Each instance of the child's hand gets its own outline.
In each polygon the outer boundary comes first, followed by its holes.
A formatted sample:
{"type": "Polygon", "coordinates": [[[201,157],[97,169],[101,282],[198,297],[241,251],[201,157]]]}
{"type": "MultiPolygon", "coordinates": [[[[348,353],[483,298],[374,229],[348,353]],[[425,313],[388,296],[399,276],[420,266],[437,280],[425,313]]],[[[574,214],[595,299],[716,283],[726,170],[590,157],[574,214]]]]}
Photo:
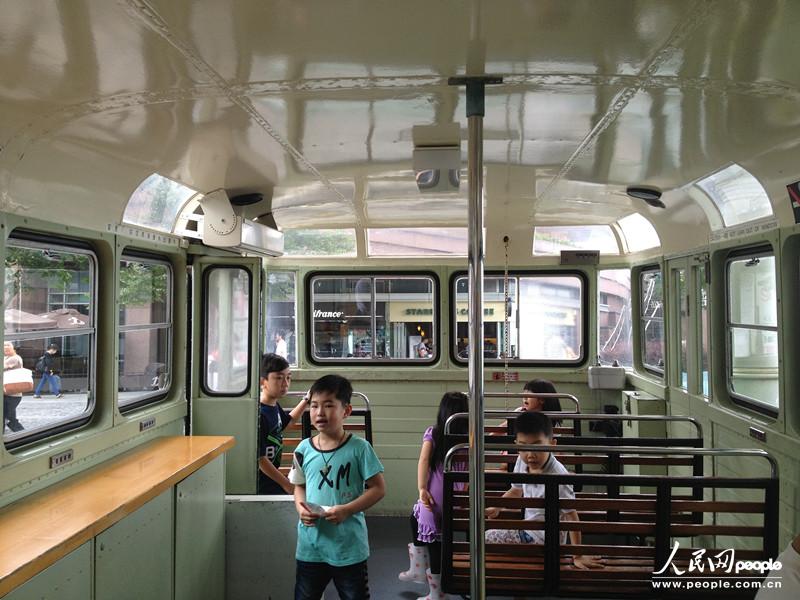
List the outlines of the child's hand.
{"type": "Polygon", "coordinates": [[[573,563],[576,568],[584,570],[587,569],[600,569],[604,567],[604,562],[602,558],[598,556],[580,555],[575,555],[573,558],[573,563]]]}
{"type": "Polygon", "coordinates": [[[316,521],[320,516],[311,511],[305,503],[301,503],[298,505],[296,505],[301,522],[306,526],[310,527],[314,527],[316,521]]]}
{"type": "Polygon", "coordinates": [[[337,505],[332,507],[325,513],[324,517],[327,521],[335,524],[339,524],[348,518],[351,514],[349,510],[342,505],[337,505]]]}
{"type": "Polygon", "coordinates": [[[500,513],[500,508],[498,507],[490,507],[485,509],[485,514],[487,518],[491,519],[495,519],[499,517],[500,513]]]}
{"type": "Polygon", "coordinates": [[[419,498],[425,507],[431,510],[435,503],[433,498],[427,489],[421,488],[419,491],[419,498]]]}

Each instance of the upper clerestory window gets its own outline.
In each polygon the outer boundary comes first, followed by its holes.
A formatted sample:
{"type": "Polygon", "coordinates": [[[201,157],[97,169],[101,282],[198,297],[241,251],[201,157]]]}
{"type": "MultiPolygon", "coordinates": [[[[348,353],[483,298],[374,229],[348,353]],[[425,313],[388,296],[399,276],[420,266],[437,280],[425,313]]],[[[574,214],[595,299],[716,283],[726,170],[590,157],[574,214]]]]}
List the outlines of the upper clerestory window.
{"type": "Polygon", "coordinates": [[[354,229],[286,229],[284,233],[284,251],[286,256],[356,256],[356,238],[354,229]]]}
{"type": "Polygon", "coordinates": [[[178,215],[186,203],[199,192],[170,179],[155,173],[148,177],[138,186],[129,199],[123,217],[123,222],[168,233],[172,232],[178,215]]]}
{"type": "Polygon", "coordinates": [[[700,180],[696,184],[711,200],[720,214],[725,227],[729,227],[755,220],[772,216],[773,212],[769,198],[761,183],[749,172],[737,164],[733,164],[700,180]]]}
{"type": "Polygon", "coordinates": [[[654,227],[648,219],[638,213],[633,213],[618,220],[618,224],[625,239],[627,246],[628,252],[637,252],[661,246],[660,239],[654,227]]]}
{"type": "Polygon", "coordinates": [[[582,226],[538,226],[534,229],[533,252],[534,256],[558,255],[563,250],[597,250],[602,254],[620,254],[620,249],[616,238],[609,225],[584,225],[582,226]]]}
{"type": "Polygon", "coordinates": [[[416,228],[368,228],[368,255],[373,256],[395,256],[399,257],[410,256],[467,256],[468,239],[467,228],[426,227],[416,228]]]}

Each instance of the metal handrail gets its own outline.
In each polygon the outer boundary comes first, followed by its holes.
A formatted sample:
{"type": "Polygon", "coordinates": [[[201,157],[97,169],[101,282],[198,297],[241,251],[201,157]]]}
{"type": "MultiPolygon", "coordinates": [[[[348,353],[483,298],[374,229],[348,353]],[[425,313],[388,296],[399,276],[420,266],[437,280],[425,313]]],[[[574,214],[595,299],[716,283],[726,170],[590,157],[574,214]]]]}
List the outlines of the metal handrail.
{"type": "MultiPolygon", "coordinates": [[[[353,391],[351,396],[356,396],[362,399],[366,406],[366,411],[371,411],[371,407],[370,402],[366,394],[359,392],[353,391]]],[[[308,392],[297,391],[291,392],[292,391],[285,393],[284,397],[304,397],[308,392]]]]}
{"type": "MultiPolygon", "coordinates": [[[[667,456],[671,455],[688,456],[709,456],[713,457],[744,456],[758,457],[763,458],[769,462],[771,467],[771,479],[778,479],[778,464],[775,458],[763,449],[724,449],[660,448],[629,446],[612,446],[540,445],[516,444],[485,444],[485,450],[508,451],[559,452],[569,452],[582,454],[595,453],[638,454],[667,456]]],[[[459,452],[468,449],[470,445],[462,443],[454,446],[447,452],[444,461],[444,472],[450,471],[451,463],[454,455],[459,452]]]]}
{"type": "MultiPolygon", "coordinates": [[[[703,434],[702,425],[696,418],[683,415],[621,415],[605,414],[571,413],[548,411],[541,412],[553,419],[588,421],[602,420],[607,421],[620,421],[624,420],[639,421],[667,421],[692,423],[697,431],[697,438],[702,440],[703,434]]],[[[522,412],[514,411],[485,411],[484,416],[489,419],[496,418],[510,418],[519,416],[522,412]]],[[[457,413],[447,418],[444,431],[445,435],[449,435],[451,422],[468,417],[468,413],[457,413]]]]}
{"type": "Polygon", "coordinates": [[[580,401],[574,395],[565,393],[536,393],[528,391],[521,392],[484,392],[484,398],[523,398],[533,396],[537,398],[552,398],[569,400],[575,404],[575,412],[580,413],[580,401]]]}

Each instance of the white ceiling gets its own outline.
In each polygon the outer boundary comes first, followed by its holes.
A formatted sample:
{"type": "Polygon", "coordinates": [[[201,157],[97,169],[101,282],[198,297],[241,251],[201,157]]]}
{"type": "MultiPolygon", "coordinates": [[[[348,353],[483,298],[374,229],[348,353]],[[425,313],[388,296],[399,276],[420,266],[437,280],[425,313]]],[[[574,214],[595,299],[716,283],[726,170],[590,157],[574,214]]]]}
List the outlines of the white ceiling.
{"type": "Polygon", "coordinates": [[[0,3],[0,209],[47,217],[55,201],[69,207],[66,219],[99,227],[119,221],[130,193],[153,171],[204,192],[223,186],[231,194],[258,190],[271,199],[276,222],[285,227],[465,225],[466,221],[466,179],[458,196],[419,197],[411,170],[412,126],[460,122],[464,165],[467,151],[464,93],[446,84],[448,77],[468,71],[502,75],[505,83],[487,89],[484,139],[486,223],[490,235],[528,235],[534,223],[608,223],[636,211],[652,220],[667,250],[709,239],[707,216],[685,190],[688,184],[735,161],[754,174],[766,188],[780,222],[793,222],[784,185],[800,178],[797,158],[800,139],[800,66],[795,42],[800,20],[800,2],[773,0],[669,0],[404,1],[240,0],[235,2],[174,0],[31,0],[0,3]],[[652,209],[623,194],[628,184],[652,184],[665,190],[666,210],[652,209]]]}

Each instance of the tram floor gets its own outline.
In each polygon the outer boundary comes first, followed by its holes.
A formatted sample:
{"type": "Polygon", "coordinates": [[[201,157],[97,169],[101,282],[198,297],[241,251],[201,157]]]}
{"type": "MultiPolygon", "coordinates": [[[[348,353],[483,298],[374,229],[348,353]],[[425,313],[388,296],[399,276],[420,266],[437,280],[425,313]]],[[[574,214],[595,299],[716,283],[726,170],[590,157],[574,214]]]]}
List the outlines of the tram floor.
{"type": "MultiPolygon", "coordinates": [[[[371,554],[368,564],[370,595],[371,600],[415,600],[427,594],[427,585],[399,581],[397,576],[399,572],[408,568],[407,544],[409,543],[409,526],[408,517],[393,517],[371,516],[366,518],[369,532],[371,554]]],[[[323,596],[323,600],[338,600],[339,596],[331,583],[323,596]]],[[[499,600],[511,597],[491,596],[491,598],[499,600]]],[[[457,600],[460,596],[450,596],[453,600],[457,600]]]]}

